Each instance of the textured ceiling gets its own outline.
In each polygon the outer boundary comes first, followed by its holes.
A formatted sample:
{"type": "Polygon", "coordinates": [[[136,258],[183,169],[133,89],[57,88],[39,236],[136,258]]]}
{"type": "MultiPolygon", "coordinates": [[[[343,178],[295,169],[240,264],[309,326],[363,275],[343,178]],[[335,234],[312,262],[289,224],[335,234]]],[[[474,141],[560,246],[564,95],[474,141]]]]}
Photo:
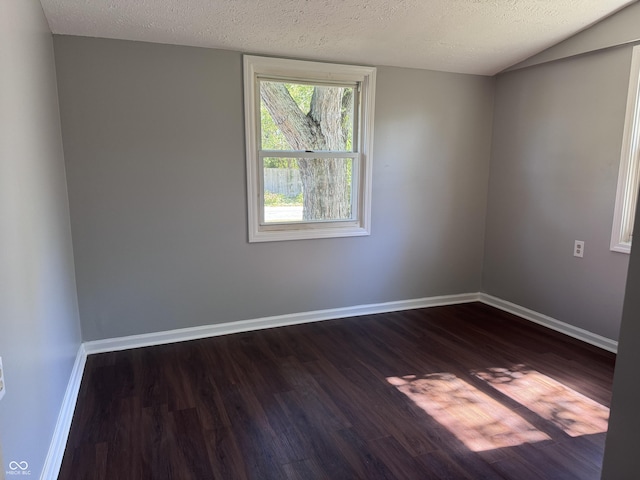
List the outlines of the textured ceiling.
{"type": "Polygon", "coordinates": [[[635,0],[40,0],[53,33],[134,40],[237,50],[245,52],[341,62],[397,66],[489,75],[496,73],[566,38],[616,11],[635,0]]]}

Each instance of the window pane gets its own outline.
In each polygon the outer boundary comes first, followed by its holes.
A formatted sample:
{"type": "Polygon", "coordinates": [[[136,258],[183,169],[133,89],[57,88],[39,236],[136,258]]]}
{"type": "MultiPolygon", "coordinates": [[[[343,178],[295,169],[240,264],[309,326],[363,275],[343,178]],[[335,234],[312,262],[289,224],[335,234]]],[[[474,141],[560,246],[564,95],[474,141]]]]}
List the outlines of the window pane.
{"type": "Polygon", "coordinates": [[[263,182],[264,224],[275,223],[351,220],[354,215],[352,204],[353,192],[353,171],[354,161],[350,158],[341,158],[301,159],[264,157],[263,182]]]}
{"type": "Polygon", "coordinates": [[[260,88],[261,150],[272,150],[353,151],[353,142],[354,120],[353,116],[355,87],[313,85],[261,80],[260,88]]]}

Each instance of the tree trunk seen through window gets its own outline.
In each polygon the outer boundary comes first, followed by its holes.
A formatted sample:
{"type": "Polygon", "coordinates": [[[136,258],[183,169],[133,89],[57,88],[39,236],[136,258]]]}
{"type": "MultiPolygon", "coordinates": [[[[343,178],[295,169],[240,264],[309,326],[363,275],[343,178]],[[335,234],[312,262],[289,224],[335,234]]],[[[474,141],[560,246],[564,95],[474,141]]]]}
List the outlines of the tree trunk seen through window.
{"type": "MultiPolygon", "coordinates": [[[[304,112],[285,84],[280,82],[262,81],[260,85],[260,97],[271,118],[292,150],[309,151],[336,151],[343,152],[350,151],[353,134],[352,120],[354,88],[349,87],[313,86],[308,112],[304,112]]],[[[351,219],[351,186],[352,158],[298,158],[297,162],[303,189],[303,221],[351,219]]]]}

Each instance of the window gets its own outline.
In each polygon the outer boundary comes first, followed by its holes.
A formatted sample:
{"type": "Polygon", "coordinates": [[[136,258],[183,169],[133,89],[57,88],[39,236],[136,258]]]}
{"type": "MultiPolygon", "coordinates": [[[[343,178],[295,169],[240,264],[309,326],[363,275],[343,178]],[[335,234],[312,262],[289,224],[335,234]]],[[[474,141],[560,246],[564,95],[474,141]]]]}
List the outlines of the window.
{"type": "Polygon", "coordinates": [[[640,46],[635,46],[633,50],[624,132],[614,216],[614,220],[611,244],[611,250],[626,253],[630,253],[636,208],[640,183],[640,50],[640,46]]]}
{"type": "Polygon", "coordinates": [[[244,56],[244,78],[249,236],[249,242],[369,235],[370,227],[372,141],[375,81],[375,68],[249,56],[244,56]]]}

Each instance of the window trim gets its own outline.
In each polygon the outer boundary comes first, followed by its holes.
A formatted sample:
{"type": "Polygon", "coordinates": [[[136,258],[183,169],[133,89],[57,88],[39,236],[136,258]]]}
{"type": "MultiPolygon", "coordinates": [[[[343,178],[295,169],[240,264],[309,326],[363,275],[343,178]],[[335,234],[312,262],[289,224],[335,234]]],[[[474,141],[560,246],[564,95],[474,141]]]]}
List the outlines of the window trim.
{"type": "Polygon", "coordinates": [[[244,73],[245,134],[246,152],[248,217],[249,243],[258,242],[360,236],[371,235],[371,197],[374,105],[376,69],[372,67],[323,63],[317,62],[244,55],[243,59],[244,73]],[[357,181],[358,190],[354,204],[357,214],[356,220],[281,224],[265,225],[261,224],[261,195],[262,175],[259,134],[260,102],[258,77],[298,81],[310,83],[327,83],[331,84],[358,83],[360,87],[360,98],[357,145],[354,137],[354,153],[358,154],[357,158],[359,174],[357,181]]]}
{"type": "Polygon", "coordinates": [[[640,177],[640,44],[633,48],[623,137],[612,232],[610,249],[617,252],[629,254],[631,250],[631,237],[635,213],[640,177]]]}

